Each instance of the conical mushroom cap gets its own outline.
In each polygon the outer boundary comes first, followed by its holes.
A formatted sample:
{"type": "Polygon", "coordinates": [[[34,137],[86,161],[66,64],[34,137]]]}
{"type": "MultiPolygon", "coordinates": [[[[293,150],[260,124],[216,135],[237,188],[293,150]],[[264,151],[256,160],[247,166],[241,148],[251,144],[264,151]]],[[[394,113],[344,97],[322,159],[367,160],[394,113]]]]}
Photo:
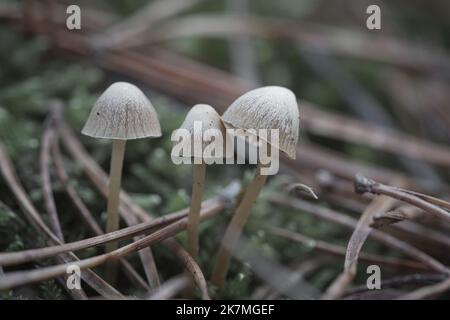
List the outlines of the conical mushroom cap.
{"type": "Polygon", "coordinates": [[[237,128],[247,130],[254,129],[257,131],[260,129],[269,129],[268,135],[270,136],[270,129],[279,129],[279,145],[273,145],[293,159],[296,157],[296,147],[298,139],[299,127],[299,112],[295,94],[287,88],[275,86],[268,86],[255,89],[248,92],[241,96],[232,103],[225,112],[222,117],[223,121],[231,128],[237,128]]]}
{"type": "MultiPolygon", "coordinates": [[[[221,118],[214,108],[209,105],[203,104],[197,104],[191,108],[182,124],[179,128],[189,131],[190,135],[191,158],[214,159],[221,159],[226,157],[226,145],[227,141],[225,128],[221,118]],[[202,153],[198,154],[195,153],[194,146],[197,143],[202,145],[202,151],[209,145],[213,145],[220,142],[204,133],[210,129],[217,130],[216,133],[222,137],[222,144],[216,147],[221,150],[221,154],[208,156],[202,153]],[[196,123],[198,127],[201,123],[201,130],[195,130],[196,123]]],[[[172,152],[172,156],[181,158],[182,156],[172,152]]],[[[187,144],[185,148],[188,148],[187,144]]]]}
{"type": "Polygon", "coordinates": [[[157,114],[151,103],[140,89],[134,85],[126,82],[117,82],[110,85],[98,99],[94,105],[82,131],[83,134],[97,138],[118,139],[125,140],[149,137],[157,137],[161,136],[161,130],[157,114]]]}

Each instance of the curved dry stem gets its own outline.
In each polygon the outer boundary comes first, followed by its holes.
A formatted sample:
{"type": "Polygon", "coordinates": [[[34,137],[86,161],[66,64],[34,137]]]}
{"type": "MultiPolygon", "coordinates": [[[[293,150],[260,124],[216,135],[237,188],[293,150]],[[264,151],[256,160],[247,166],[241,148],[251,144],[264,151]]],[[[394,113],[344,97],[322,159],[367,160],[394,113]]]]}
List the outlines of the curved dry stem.
{"type": "Polygon", "coordinates": [[[444,200],[438,198],[414,191],[397,187],[393,186],[391,188],[401,191],[418,197],[433,204],[444,208],[448,210],[450,210],[450,203],[444,200]]]}
{"type": "MultiPolygon", "coordinates": [[[[76,251],[114,241],[126,239],[139,235],[144,234],[155,228],[164,226],[175,221],[186,217],[187,213],[187,208],[178,212],[166,215],[162,217],[153,219],[150,221],[127,227],[111,233],[101,235],[94,237],[60,245],[51,246],[43,248],[4,253],[0,253],[0,266],[9,266],[21,264],[40,259],[46,258],[63,253],[71,251],[76,251]]],[[[206,201],[202,209],[202,216],[222,210],[224,206],[223,202],[216,199],[213,199],[206,201]]]]}
{"type": "Polygon", "coordinates": [[[438,199],[421,194],[416,194],[413,192],[408,192],[405,190],[376,182],[361,175],[357,174],[354,181],[355,189],[356,193],[364,193],[366,192],[374,194],[380,194],[388,196],[410,204],[438,217],[450,221],[450,212],[437,205],[432,203],[440,203],[440,205],[445,205],[443,201],[437,201],[438,199]]]}
{"type": "MultiPolygon", "coordinates": [[[[51,230],[59,238],[62,243],[64,243],[64,238],[56,206],[51,182],[50,169],[50,148],[55,140],[55,130],[53,124],[53,118],[51,118],[49,123],[48,123],[43,135],[40,153],[40,166],[41,186],[43,193],[44,201],[51,230]]],[[[83,289],[81,288],[75,290],[71,290],[66,287],[66,290],[70,296],[78,300],[86,300],[87,296],[83,289]]],[[[56,260],[58,263],[65,262],[59,256],[56,260]]],[[[67,281],[67,275],[63,278],[67,281]]]]}
{"type": "Polygon", "coordinates": [[[150,300],[166,300],[174,298],[178,294],[189,284],[189,278],[183,272],[183,274],[172,278],[168,280],[161,284],[160,288],[156,290],[150,295],[144,298],[150,300]]]}
{"type": "MultiPolygon", "coordinates": [[[[43,221],[40,215],[28,197],[17,177],[14,166],[4,150],[2,145],[0,142],[0,170],[11,190],[15,196],[25,215],[28,220],[38,233],[39,232],[50,244],[62,244],[56,236],[47,226],[43,221]]],[[[107,298],[123,299],[123,295],[111,286],[91,270],[88,270],[82,274],[82,279],[92,287],[96,291],[103,296],[107,298]]],[[[67,262],[78,259],[73,253],[69,253],[60,256],[63,262],[67,262]]]]}
{"type": "MultiPolygon", "coordinates": [[[[106,262],[119,259],[119,258],[140,250],[146,247],[153,245],[173,236],[187,227],[187,218],[183,218],[183,219],[167,226],[139,240],[111,252],[90,258],[76,261],[71,261],[70,264],[75,265],[82,269],[92,268],[100,265],[106,262]]],[[[15,287],[27,284],[46,280],[55,277],[66,274],[66,269],[68,264],[61,264],[59,265],[42,268],[30,271],[20,271],[8,273],[0,278],[0,290],[6,290],[15,287]]],[[[208,218],[220,211],[218,210],[205,214],[204,219],[208,218]]]]}
{"type": "MultiPolygon", "coordinates": [[[[306,201],[285,197],[273,196],[269,198],[270,202],[296,210],[298,210],[303,213],[311,214],[320,218],[343,226],[354,231],[357,225],[357,220],[334,210],[310,203],[306,201]]],[[[445,273],[449,272],[446,266],[431,256],[409,244],[391,235],[379,230],[374,229],[370,232],[373,239],[414,259],[420,261],[434,271],[445,273]]]]}
{"type": "Polygon", "coordinates": [[[427,286],[421,288],[399,297],[397,300],[419,300],[428,298],[433,297],[444,292],[448,291],[450,288],[450,277],[445,280],[437,284],[435,284],[427,286]]]}
{"type": "MultiPolygon", "coordinates": [[[[108,176],[88,153],[81,144],[68,125],[64,122],[62,110],[55,110],[57,120],[58,130],[62,141],[65,148],[69,153],[81,166],[89,179],[97,188],[104,197],[108,198],[108,176]]],[[[138,206],[134,205],[129,196],[122,190],[120,196],[121,201],[119,208],[122,217],[128,226],[134,225],[139,223],[139,219],[143,220],[149,218],[148,214],[138,206]]],[[[155,288],[159,286],[159,277],[150,247],[138,252],[141,262],[151,288],[155,288]]]]}
{"type": "Polygon", "coordinates": [[[200,291],[201,296],[203,300],[210,300],[207,284],[205,278],[201,269],[195,260],[189,254],[186,250],[173,239],[165,239],[164,242],[165,246],[170,250],[182,261],[186,268],[188,273],[191,274],[193,279],[200,291]]]}
{"type": "MultiPolygon", "coordinates": [[[[305,235],[276,227],[268,227],[271,233],[278,236],[304,245],[315,250],[323,252],[336,257],[345,257],[346,253],[346,248],[342,246],[337,245],[305,236],[305,235]]],[[[359,260],[368,263],[383,265],[388,268],[401,270],[408,269],[416,271],[425,271],[429,269],[422,263],[410,260],[405,260],[403,259],[386,257],[381,255],[360,252],[359,260]]]]}
{"type": "Polygon", "coordinates": [[[64,239],[60,223],[52,190],[50,172],[49,168],[50,158],[50,148],[52,144],[55,139],[55,131],[51,123],[46,128],[42,138],[42,143],[40,153],[40,164],[41,186],[43,191],[44,201],[47,213],[50,226],[55,235],[64,243],[64,239]]]}
{"type": "Polygon", "coordinates": [[[187,234],[188,232],[188,252],[196,262],[198,259],[198,252],[199,248],[198,243],[198,228],[200,217],[200,211],[202,198],[204,189],[206,169],[206,165],[202,160],[202,164],[194,164],[194,180],[193,184],[191,204],[188,219],[187,234]]]}
{"type": "Polygon", "coordinates": [[[64,167],[62,159],[61,150],[60,151],[58,140],[54,139],[52,146],[52,156],[54,164],[55,170],[56,175],[58,179],[63,186],[67,194],[77,209],[77,211],[80,215],[93,234],[99,235],[104,233],[102,229],[95,220],[92,214],[80,197],[73,186],[69,183],[69,177],[64,167]]]}
{"type": "Polygon", "coordinates": [[[232,252],[234,249],[237,243],[243,228],[250,214],[251,209],[267,179],[267,175],[261,175],[261,165],[258,165],[255,175],[251,183],[247,187],[244,195],[226,230],[225,234],[221,242],[219,250],[214,267],[211,279],[211,282],[220,289],[223,288],[228,270],[232,252]]]}
{"type": "Polygon", "coordinates": [[[369,226],[373,218],[377,213],[389,210],[395,205],[396,201],[397,200],[382,196],[374,198],[364,211],[361,216],[357,224],[347,245],[344,265],[344,269],[340,275],[331,283],[325,292],[323,298],[326,299],[336,299],[341,297],[348,285],[349,285],[356,275],[358,260],[363,246],[365,242],[372,230],[369,226]]]}

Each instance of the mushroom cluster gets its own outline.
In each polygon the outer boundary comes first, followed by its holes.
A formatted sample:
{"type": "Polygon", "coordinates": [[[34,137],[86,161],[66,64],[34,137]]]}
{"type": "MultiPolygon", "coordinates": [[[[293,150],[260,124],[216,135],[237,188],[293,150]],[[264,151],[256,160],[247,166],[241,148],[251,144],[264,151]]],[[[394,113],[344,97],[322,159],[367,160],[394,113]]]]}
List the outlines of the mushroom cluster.
{"type": "MultiPolygon", "coordinates": [[[[172,136],[172,141],[179,142],[172,148],[171,157],[176,164],[183,163],[174,161],[181,159],[193,164],[193,179],[192,194],[187,227],[188,238],[187,245],[189,254],[197,261],[199,248],[198,241],[198,227],[200,219],[200,212],[205,183],[206,165],[213,163],[223,163],[224,158],[234,157],[234,150],[230,141],[249,134],[257,143],[252,147],[270,149],[269,156],[274,157],[280,151],[290,158],[295,158],[299,127],[299,111],[294,93],[285,87],[269,86],[249,91],[234,101],[221,117],[211,105],[199,104],[192,107],[181,126],[172,136]],[[263,130],[276,132],[276,139],[263,134],[263,130]]],[[[111,85],[97,100],[82,131],[86,135],[97,138],[112,139],[112,145],[106,227],[107,233],[119,229],[119,205],[121,180],[126,141],[132,139],[161,136],[161,130],[157,115],[151,103],[140,89],[130,83],[118,82],[111,85]]],[[[227,227],[219,248],[212,274],[211,283],[222,289],[228,270],[232,253],[235,248],[253,206],[267,179],[266,168],[268,164],[258,157],[257,169],[253,179],[247,187],[227,227]]],[[[116,264],[109,264],[106,271],[108,281],[114,283],[116,276],[116,264]]],[[[117,242],[111,242],[105,250],[111,251],[117,248],[117,242]]]]}

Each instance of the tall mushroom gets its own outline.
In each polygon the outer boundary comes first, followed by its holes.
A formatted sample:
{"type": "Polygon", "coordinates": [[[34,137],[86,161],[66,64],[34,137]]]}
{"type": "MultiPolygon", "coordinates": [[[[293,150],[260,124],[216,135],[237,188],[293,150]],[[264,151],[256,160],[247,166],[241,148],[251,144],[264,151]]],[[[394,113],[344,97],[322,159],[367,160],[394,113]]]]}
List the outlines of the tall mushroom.
{"type": "MultiPolygon", "coordinates": [[[[268,86],[249,91],[233,102],[225,112],[222,117],[226,126],[254,133],[258,136],[258,145],[267,144],[282,151],[290,158],[295,159],[299,128],[299,111],[294,93],[286,88],[275,86],[268,86]],[[279,139],[276,143],[259,134],[261,129],[278,129],[279,139]]],[[[265,168],[259,161],[253,181],[246,187],[244,195],[233,216],[227,228],[221,243],[214,267],[211,280],[213,284],[222,289],[229,266],[231,253],[235,247],[255,201],[267,179],[267,175],[262,175],[261,170],[265,168]]]]}
{"type": "Polygon", "coordinates": [[[180,131],[176,131],[172,136],[172,141],[178,141],[181,137],[181,141],[172,149],[171,156],[175,163],[189,162],[194,161],[192,195],[187,227],[188,241],[188,251],[192,257],[196,260],[198,259],[198,227],[200,216],[201,201],[203,196],[206,171],[206,165],[214,163],[222,163],[225,153],[225,128],[220,116],[210,105],[202,104],[196,104],[188,113],[184,121],[180,127],[180,131]]]}
{"type": "MultiPolygon", "coordinates": [[[[107,211],[107,220],[106,231],[111,232],[117,230],[119,226],[119,199],[122,171],[126,142],[128,140],[149,137],[157,137],[161,136],[161,130],[157,114],[151,103],[140,89],[134,85],[126,82],[116,82],[109,86],[96,102],[93,107],[82,131],[83,134],[91,137],[108,139],[112,139],[112,148],[109,183],[109,187],[107,211]]],[[[115,263],[109,263],[107,267],[107,279],[114,284],[117,272],[115,263]]],[[[110,242],[106,247],[107,252],[111,251],[117,248],[118,242],[110,242]]]]}

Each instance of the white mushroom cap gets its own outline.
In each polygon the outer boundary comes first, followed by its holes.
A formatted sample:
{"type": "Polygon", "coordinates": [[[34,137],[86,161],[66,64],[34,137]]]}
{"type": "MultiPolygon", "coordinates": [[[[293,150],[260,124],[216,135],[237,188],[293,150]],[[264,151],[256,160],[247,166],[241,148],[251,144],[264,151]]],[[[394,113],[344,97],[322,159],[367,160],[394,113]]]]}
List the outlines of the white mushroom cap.
{"type": "MultiPolygon", "coordinates": [[[[227,143],[225,127],[220,116],[212,106],[205,104],[198,104],[193,106],[186,116],[180,128],[189,131],[190,134],[191,158],[213,159],[222,159],[226,157],[226,143],[227,143]],[[203,152],[200,154],[196,153],[193,145],[201,143],[203,151],[208,145],[212,146],[219,142],[212,137],[204,134],[205,132],[210,129],[218,130],[215,132],[222,137],[222,144],[217,144],[217,148],[221,150],[221,154],[217,155],[214,154],[210,156],[203,154],[203,152]],[[196,123],[201,125],[201,131],[195,131],[194,127],[196,123]]],[[[179,155],[172,153],[172,156],[177,157],[181,157],[179,155]]]]}
{"type": "Polygon", "coordinates": [[[293,159],[296,157],[296,147],[298,139],[299,127],[299,112],[295,94],[290,90],[286,88],[277,86],[268,86],[252,90],[244,94],[234,101],[223,114],[222,118],[227,126],[246,130],[255,129],[256,131],[260,129],[279,129],[279,145],[273,145],[293,159]]]}
{"type": "Polygon", "coordinates": [[[157,114],[151,103],[140,89],[134,85],[126,82],[117,82],[110,85],[98,99],[94,105],[82,131],[83,134],[97,138],[118,139],[125,140],[149,137],[157,137],[161,136],[161,130],[157,114]]]}

